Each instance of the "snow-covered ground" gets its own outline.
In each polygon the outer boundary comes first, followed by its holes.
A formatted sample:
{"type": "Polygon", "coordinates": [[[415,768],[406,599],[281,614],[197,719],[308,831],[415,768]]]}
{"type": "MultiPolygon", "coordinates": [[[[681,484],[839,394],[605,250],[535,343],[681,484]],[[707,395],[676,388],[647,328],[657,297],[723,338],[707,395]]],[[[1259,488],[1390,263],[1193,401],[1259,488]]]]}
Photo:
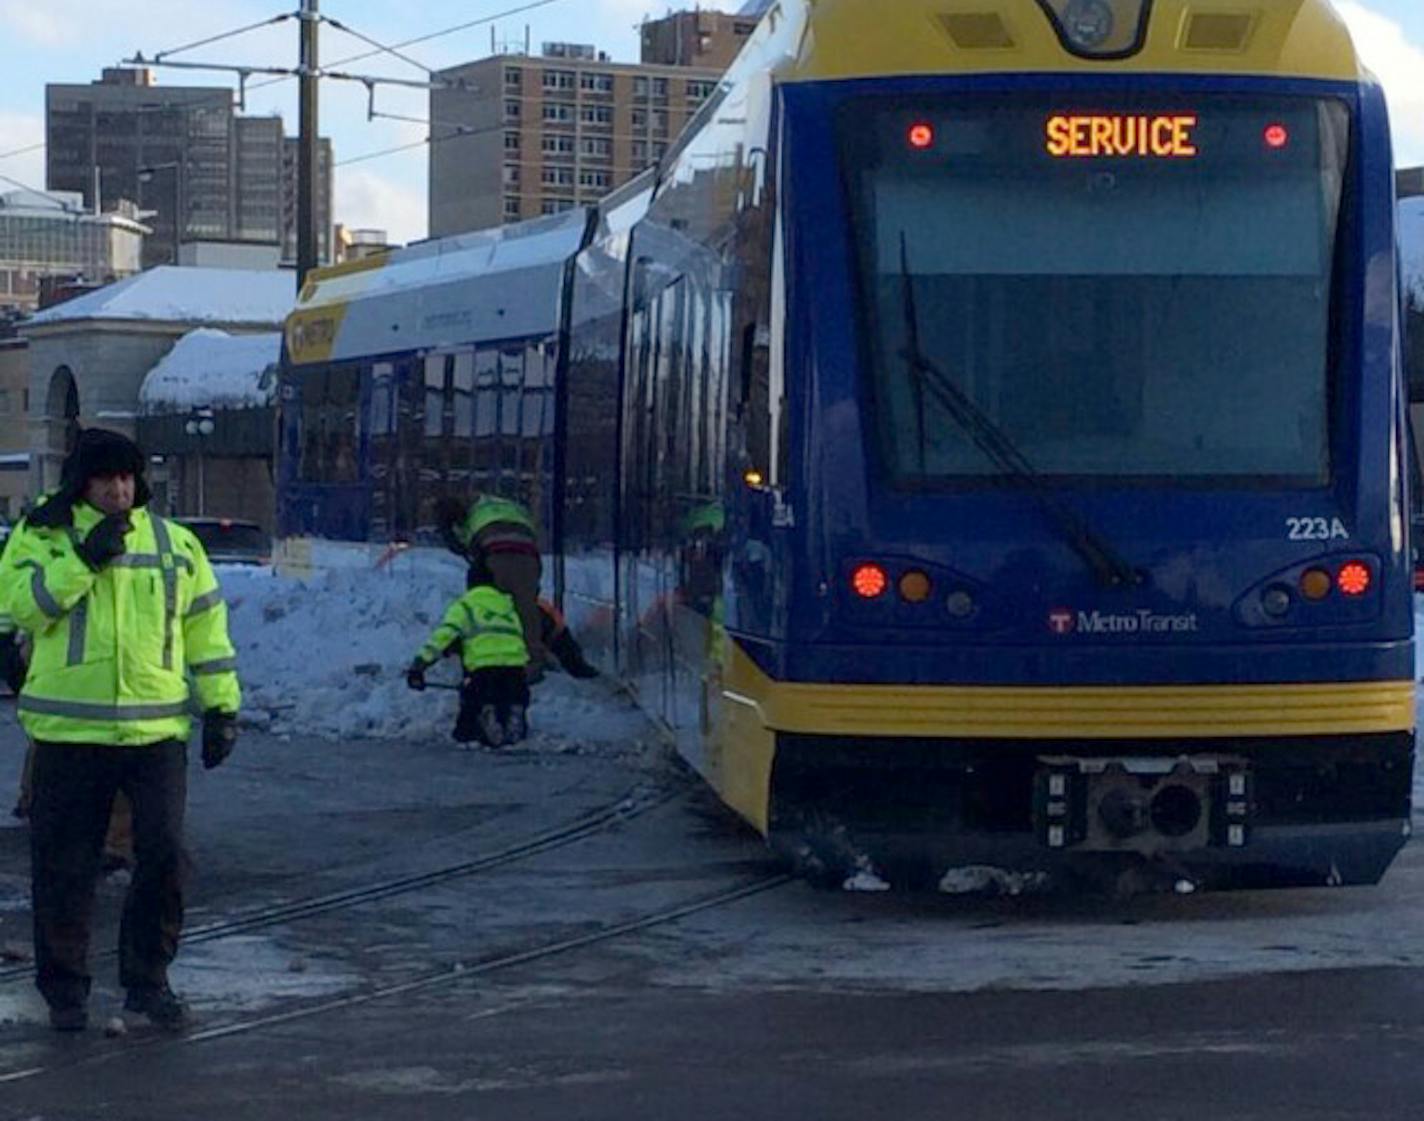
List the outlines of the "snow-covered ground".
{"type": "MultiPolygon", "coordinates": [[[[274,732],[340,738],[428,739],[449,737],[457,707],[457,694],[436,688],[415,694],[406,686],[404,672],[449,605],[463,591],[463,570],[453,559],[414,553],[381,568],[333,570],[302,581],[274,574],[272,569],[234,566],[218,569],[227,600],[244,692],[244,719],[251,724],[274,732]]],[[[592,744],[630,746],[650,738],[647,723],[638,710],[603,681],[579,682],[553,672],[535,690],[532,721],[538,747],[573,750],[592,744]]],[[[430,681],[455,685],[461,676],[453,658],[430,672],[430,681]]]]}

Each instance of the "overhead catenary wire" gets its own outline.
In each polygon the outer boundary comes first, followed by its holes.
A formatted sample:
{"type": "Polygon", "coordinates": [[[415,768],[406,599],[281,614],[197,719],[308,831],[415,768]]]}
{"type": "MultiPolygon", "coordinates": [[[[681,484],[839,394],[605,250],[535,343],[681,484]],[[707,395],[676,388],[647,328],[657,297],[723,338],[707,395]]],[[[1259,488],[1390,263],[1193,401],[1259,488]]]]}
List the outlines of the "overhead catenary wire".
{"type": "Polygon", "coordinates": [[[174,55],[197,49],[215,43],[240,36],[244,34],[296,18],[297,12],[287,12],[232,31],[225,32],[158,53],[154,57],[155,61],[174,55]]]}
{"type": "Polygon", "coordinates": [[[8,159],[31,153],[46,148],[46,142],[41,141],[24,147],[5,152],[0,152],[0,160],[8,159]]]}
{"type": "Polygon", "coordinates": [[[321,20],[335,29],[343,32],[376,48],[378,53],[386,53],[429,75],[433,75],[436,71],[417,60],[403,53],[399,49],[385,45],[333,18],[323,15],[321,20]]]}
{"type": "MultiPolygon", "coordinates": [[[[457,131],[441,136],[429,136],[421,140],[364,154],[337,162],[333,167],[341,167],[364,162],[464,137],[471,137],[506,130],[508,126],[502,122],[496,125],[473,128],[454,126],[457,131]]],[[[413,118],[411,123],[427,123],[413,118]]]]}
{"type": "Polygon", "coordinates": [[[8,183],[22,190],[47,199],[53,202],[58,210],[76,217],[88,215],[89,211],[81,207],[77,207],[62,197],[49,191],[35,187],[13,178],[0,174],[0,182],[8,183]]]}
{"type": "MultiPolygon", "coordinates": [[[[393,44],[380,50],[373,50],[337,60],[328,65],[333,68],[368,59],[385,52],[399,50],[494,22],[560,3],[565,0],[531,0],[531,2],[457,25],[393,44]]],[[[291,79],[286,77],[271,79],[255,83],[248,87],[250,93],[291,79]]]]}

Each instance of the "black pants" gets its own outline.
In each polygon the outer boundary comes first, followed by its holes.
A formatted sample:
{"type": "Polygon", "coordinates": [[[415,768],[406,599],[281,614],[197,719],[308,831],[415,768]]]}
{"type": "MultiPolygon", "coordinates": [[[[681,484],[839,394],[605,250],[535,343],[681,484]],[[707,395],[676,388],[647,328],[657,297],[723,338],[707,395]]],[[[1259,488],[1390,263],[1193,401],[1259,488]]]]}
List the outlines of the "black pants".
{"type": "Polygon", "coordinates": [[[505,724],[512,708],[517,706],[527,708],[530,702],[530,692],[524,668],[520,667],[495,667],[466,674],[461,690],[459,714],[453,737],[457,742],[466,743],[474,742],[480,738],[478,719],[484,705],[495,705],[500,724],[505,724]]]}
{"type": "Polygon", "coordinates": [[[167,983],[167,968],[175,956],[184,913],[183,894],[188,862],[182,843],[187,777],[187,747],[176,740],[147,747],[38,743],[36,753],[31,828],[32,888],[37,986],[52,1007],[83,1004],[91,987],[88,959],[93,904],[104,840],[116,791],[123,791],[133,806],[135,869],[123,910],[120,937],[120,983],[126,988],[160,987],[167,983]]]}

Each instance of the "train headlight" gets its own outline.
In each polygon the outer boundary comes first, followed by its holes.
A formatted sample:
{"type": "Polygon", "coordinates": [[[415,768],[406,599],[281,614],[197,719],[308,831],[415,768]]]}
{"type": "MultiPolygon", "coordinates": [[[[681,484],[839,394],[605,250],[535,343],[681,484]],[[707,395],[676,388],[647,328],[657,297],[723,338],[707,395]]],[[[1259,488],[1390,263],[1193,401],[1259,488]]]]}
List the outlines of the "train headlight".
{"type": "Polygon", "coordinates": [[[971,594],[963,590],[953,592],[947,599],[946,606],[949,613],[954,619],[967,619],[974,614],[977,608],[976,602],[971,594]]]}
{"type": "Polygon", "coordinates": [[[1274,618],[1281,618],[1288,614],[1292,603],[1292,597],[1288,588],[1276,586],[1267,590],[1262,597],[1262,605],[1266,614],[1274,618]]]}
{"type": "Polygon", "coordinates": [[[1089,57],[1126,57],[1138,52],[1144,41],[1150,5],[1143,0],[1038,0],[1052,21],[1064,47],[1073,53],[1089,57]]]}
{"type": "Polygon", "coordinates": [[[1112,9],[1102,0],[1073,0],[1065,9],[1062,20],[1067,37],[1079,48],[1090,51],[1099,49],[1112,35],[1116,21],[1112,9]]]}

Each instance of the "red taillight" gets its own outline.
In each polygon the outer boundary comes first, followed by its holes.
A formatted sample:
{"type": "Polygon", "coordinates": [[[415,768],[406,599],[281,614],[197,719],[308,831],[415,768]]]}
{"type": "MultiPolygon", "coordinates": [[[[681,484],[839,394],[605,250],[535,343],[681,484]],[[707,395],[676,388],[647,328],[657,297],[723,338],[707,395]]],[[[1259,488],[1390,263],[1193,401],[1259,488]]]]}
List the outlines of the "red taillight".
{"type": "Polygon", "coordinates": [[[908,141],[911,147],[917,150],[927,150],[934,146],[935,140],[935,131],[934,126],[926,122],[920,122],[911,126],[908,133],[908,141]]]}
{"type": "Polygon", "coordinates": [[[1290,138],[1289,130],[1282,124],[1272,124],[1265,129],[1264,138],[1266,145],[1273,150],[1281,150],[1288,146],[1290,138]]]}
{"type": "Polygon", "coordinates": [[[885,569],[875,564],[865,564],[856,568],[852,576],[851,582],[854,592],[862,598],[869,599],[879,598],[886,592],[889,582],[885,569]]]}
{"type": "Polygon", "coordinates": [[[1352,562],[1343,566],[1338,573],[1336,583],[1342,594],[1349,597],[1358,597],[1364,595],[1370,588],[1372,581],[1371,573],[1368,566],[1359,562],[1352,562]]]}

